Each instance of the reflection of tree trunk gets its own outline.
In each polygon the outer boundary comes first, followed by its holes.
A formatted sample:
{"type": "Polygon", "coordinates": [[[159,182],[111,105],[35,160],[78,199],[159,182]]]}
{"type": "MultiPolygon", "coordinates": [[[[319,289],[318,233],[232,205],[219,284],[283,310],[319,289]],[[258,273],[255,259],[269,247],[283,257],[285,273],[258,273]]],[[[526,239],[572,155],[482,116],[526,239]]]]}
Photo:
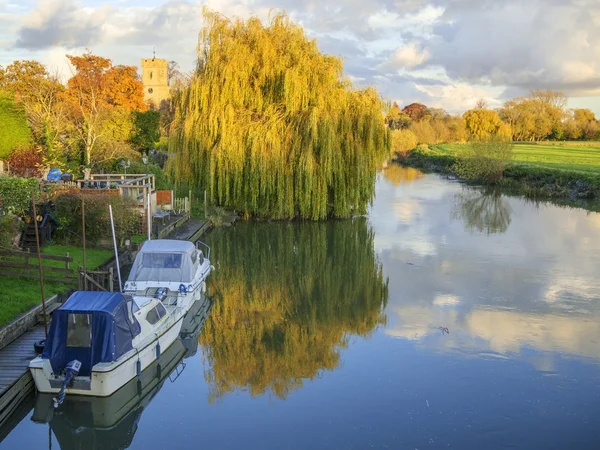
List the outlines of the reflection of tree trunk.
{"type": "Polygon", "coordinates": [[[502,233],[506,232],[511,222],[511,211],[510,207],[499,192],[480,192],[470,189],[456,195],[457,202],[451,216],[456,219],[462,219],[465,224],[465,228],[470,231],[475,230],[489,234],[502,233]]]}

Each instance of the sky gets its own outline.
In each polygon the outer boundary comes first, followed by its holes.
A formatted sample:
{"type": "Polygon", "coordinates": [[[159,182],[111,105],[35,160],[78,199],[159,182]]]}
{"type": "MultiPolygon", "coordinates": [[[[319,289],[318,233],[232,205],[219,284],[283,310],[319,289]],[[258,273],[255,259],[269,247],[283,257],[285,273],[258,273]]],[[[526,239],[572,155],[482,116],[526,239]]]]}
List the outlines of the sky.
{"type": "Polygon", "coordinates": [[[95,54],[110,58],[115,64],[140,65],[140,59],[150,57],[155,47],[156,57],[177,61],[183,71],[194,68],[198,34],[202,26],[201,9],[205,5],[230,17],[248,17],[254,15],[266,21],[274,12],[285,11],[295,21],[303,25],[309,37],[315,39],[322,51],[344,58],[346,74],[359,86],[375,85],[384,98],[405,105],[416,101],[457,114],[471,109],[481,97],[492,107],[499,107],[508,99],[526,94],[532,89],[552,89],[562,91],[570,97],[569,106],[590,108],[600,117],[600,0],[213,0],[197,1],[175,0],[114,0],[110,3],[93,0],[0,0],[0,65],[6,66],[16,59],[36,59],[67,77],[70,71],[65,54],[81,54],[89,49],[95,54]]]}

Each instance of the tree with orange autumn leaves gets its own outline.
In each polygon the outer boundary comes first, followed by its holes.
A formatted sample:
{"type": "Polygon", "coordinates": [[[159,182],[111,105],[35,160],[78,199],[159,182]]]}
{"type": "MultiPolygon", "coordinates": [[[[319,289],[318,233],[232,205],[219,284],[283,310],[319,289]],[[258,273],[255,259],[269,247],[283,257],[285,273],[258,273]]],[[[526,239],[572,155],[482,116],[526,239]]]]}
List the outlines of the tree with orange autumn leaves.
{"type": "Polygon", "coordinates": [[[135,157],[136,153],[131,143],[134,132],[132,113],[136,111],[144,112],[148,109],[143,97],[143,85],[137,74],[137,67],[113,65],[110,59],[94,55],[90,51],[80,56],[66,55],[74,70],[65,87],[57,75],[49,73],[45,66],[36,61],[16,61],[4,68],[0,67],[0,94],[12,99],[26,113],[28,124],[38,148],[42,148],[43,166],[62,167],[68,165],[74,168],[82,163],[87,166],[101,166],[118,159],[135,157]]]}
{"type": "Polygon", "coordinates": [[[69,80],[63,98],[69,117],[83,147],[85,164],[89,166],[94,162],[102,162],[114,158],[115,154],[124,148],[110,145],[111,141],[122,141],[122,138],[130,138],[133,130],[130,118],[132,111],[143,111],[147,109],[143,96],[143,86],[137,75],[137,69],[132,66],[113,66],[109,59],[93,55],[89,52],[81,56],[66,55],[76,71],[69,80]],[[104,150],[109,149],[108,153],[98,155],[101,142],[104,150]]]}

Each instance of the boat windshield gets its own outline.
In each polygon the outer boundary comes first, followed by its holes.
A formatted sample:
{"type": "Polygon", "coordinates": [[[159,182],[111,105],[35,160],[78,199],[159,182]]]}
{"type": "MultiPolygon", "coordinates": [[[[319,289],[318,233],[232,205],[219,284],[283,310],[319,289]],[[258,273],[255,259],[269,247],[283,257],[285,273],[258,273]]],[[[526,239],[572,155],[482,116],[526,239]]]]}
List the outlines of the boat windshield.
{"type": "Polygon", "coordinates": [[[156,253],[143,253],[142,260],[142,267],[147,268],[156,268],[160,269],[173,268],[181,269],[182,258],[182,254],[156,253]]]}
{"type": "Polygon", "coordinates": [[[195,265],[187,253],[167,252],[141,252],[136,258],[129,277],[129,281],[144,281],[167,282],[191,282],[194,273],[195,265]]]}

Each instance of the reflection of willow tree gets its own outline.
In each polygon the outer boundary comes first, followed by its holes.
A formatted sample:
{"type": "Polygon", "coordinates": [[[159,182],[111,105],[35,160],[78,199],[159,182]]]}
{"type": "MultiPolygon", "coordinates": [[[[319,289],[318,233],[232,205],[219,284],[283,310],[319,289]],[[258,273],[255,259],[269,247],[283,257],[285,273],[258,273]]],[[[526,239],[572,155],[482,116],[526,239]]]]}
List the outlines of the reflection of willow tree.
{"type": "Polygon", "coordinates": [[[318,223],[261,224],[245,223],[230,229],[220,229],[211,235],[212,247],[219,266],[212,281],[214,291],[220,299],[215,303],[200,339],[204,355],[211,368],[206,373],[207,380],[212,386],[211,401],[235,389],[247,387],[253,396],[269,391],[284,399],[291,390],[301,387],[304,379],[312,379],[323,370],[332,370],[339,365],[340,349],[344,347],[350,334],[366,335],[385,320],[383,309],[387,301],[388,289],[373,249],[373,234],[364,218],[349,221],[318,223]]]}
{"type": "Polygon", "coordinates": [[[452,214],[452,218],[461,219],[465,222],[465,228],[469,231],[485,232],[489,234],[502,233],[506,232],[511,222],[511,210],[509,205],[505,201],[501,193],[493,191],[485,192],[480,192],[472,189],[468,189],[456,195],[456,204],[452,214]]]}
{"type": "Polygon", "coordinates": [[[422,178],[425,174],[419,170],[411,167],[405,167],[399,164],[390,164],[383,172],[384,177],[389,181],[395,186],[399,186],[401,184],[407,184],[422,178]]]}

